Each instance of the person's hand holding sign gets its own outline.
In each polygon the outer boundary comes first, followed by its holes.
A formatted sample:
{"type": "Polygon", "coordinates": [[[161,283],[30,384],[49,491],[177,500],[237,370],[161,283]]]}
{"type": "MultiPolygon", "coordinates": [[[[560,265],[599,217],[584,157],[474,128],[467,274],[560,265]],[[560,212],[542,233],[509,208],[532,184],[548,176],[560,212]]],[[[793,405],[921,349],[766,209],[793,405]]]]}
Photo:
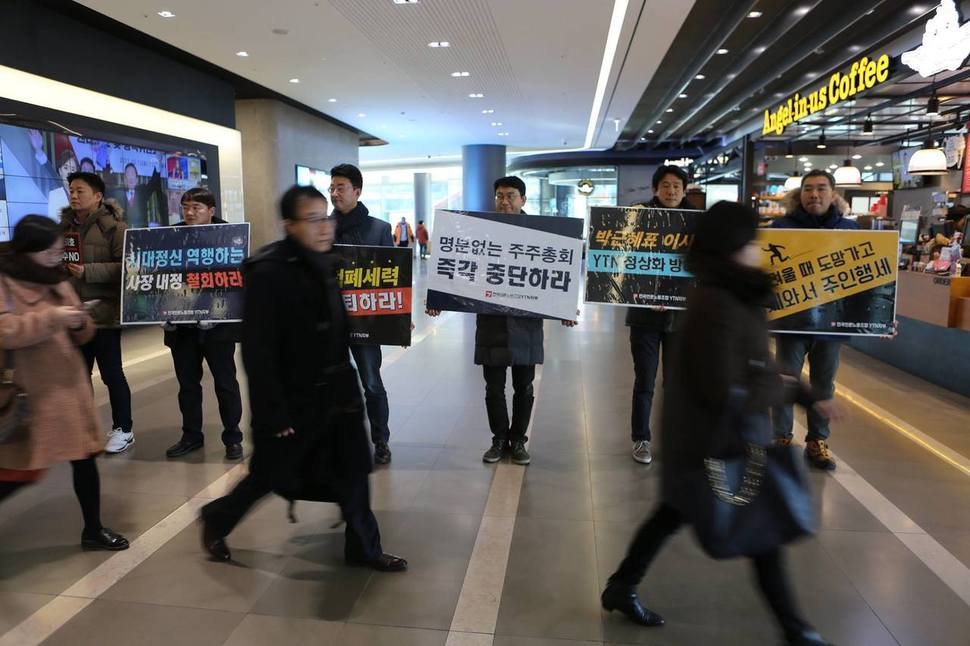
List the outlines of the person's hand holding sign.
{"type": "Polygon", "coordinates": [[[67,266],[69,272],[74,278],[79,279],[83,277],[84,273],[84,266],[79,264],[70,263],[67,266]]]}

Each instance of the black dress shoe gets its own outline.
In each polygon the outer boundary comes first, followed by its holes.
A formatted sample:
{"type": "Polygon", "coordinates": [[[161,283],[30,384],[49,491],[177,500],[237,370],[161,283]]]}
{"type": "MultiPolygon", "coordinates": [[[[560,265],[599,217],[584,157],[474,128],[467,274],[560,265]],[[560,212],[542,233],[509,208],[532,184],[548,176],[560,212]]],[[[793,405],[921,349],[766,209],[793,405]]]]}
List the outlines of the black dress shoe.
{"type": "Polygon", "coordinates": [[[202,543],[204,548],[213,559],[219,561],[227,561],[231,560],[231,553],[224,537],[215,532],[203,514],[202,521],[203,528],[202,535],[202,543]]]}
{"type": "Polygon", "coordinates": [[[243,455],[243,449],[241,445],[242,444],[234,443],[226,446],[225,451],[225,455],[226,459],[231,460],[237,460],[242,459],[243,455]]]}
{"type": "Polygon", "coordinates": [[[388,444],[385,442],[379,442],[375,444],[374,457],[375,463],[379,465],[385,465],[390,463],[392,456],[388,444]]]}
{"type": "Polygon", "coordinates": [[[635,588],[631,586],[608,585],[601,597],[602,607],[608,611],[617,610],[638,624],[650,627],[661,626],[665,623],[662,617],[646,608],[642,605],[635,588]]]}
{"type": "Polygon", "coordinates": [[[813,629],[806,629],[798,633],[787,638],[787,644],[790,646],[835,646],[829,642],[813,629]]]}
{"type": "Polygon", "coordinates": [[[82,534],[82,547],[85,549],[115,551],[127,550],[130,544],[126,538],[110,529],[102,527],[101,529],[95,532],[88,532],[86,529],[82,534]]]}
{"type": "Polygon", "coordinates": [[[407,570],[408,564],[405,558],[385,553],[371,561],[351,559],[347,559],[349,564],[354,565],[366,566],[378,571],[385,572],[399,572],[407,570]]]}
{"type": "Polygon", "coordinates": [[[175,458],[184,456],[201,448],[204,446],[204,442],[197,440],[187,440],[183,438],[178,442],[169,448],[166,452],[166,456],[169,458],[175,458]]]}

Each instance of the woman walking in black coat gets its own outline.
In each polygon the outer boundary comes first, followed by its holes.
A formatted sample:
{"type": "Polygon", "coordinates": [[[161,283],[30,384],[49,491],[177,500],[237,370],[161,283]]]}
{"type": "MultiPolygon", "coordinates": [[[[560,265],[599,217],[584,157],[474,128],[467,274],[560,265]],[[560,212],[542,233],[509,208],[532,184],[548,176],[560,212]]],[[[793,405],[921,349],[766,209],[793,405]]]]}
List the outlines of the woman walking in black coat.
{"type": "MultiPolygon", "coordinates": [[[[684,476],[701,470],[714,448],[721,455],[744,455],[744,441],[723,424],[732,392],[745,392],[744,412],[765,413],[774,405],[795,401],[827,416],[831,413],[831,402],[814,402],[810,392],[793,378],[783,376],[771,367],[765,311],[773,290],[770,278],[760,267],[761,253],[755,239],[758,218],[752,210],[735,203],[719,202],[700,219],[688,260],[697,283],[689,295],[682,338],[691,340],[674,349],[670,382],[666,385],[661,435],[662,503],[639,530],[618,570],[610,578],[601,599],[605,610],[618,610],[643,626],[662,626],[664,619],[641,605],[636,588],[665,541],[700,512],[681,496],[684,476]]],[[[785,573],[779,548],[751,557],[759,587],[784,632],[788,644],[821,646],[827,643],[802,618],[785,573]]]]}

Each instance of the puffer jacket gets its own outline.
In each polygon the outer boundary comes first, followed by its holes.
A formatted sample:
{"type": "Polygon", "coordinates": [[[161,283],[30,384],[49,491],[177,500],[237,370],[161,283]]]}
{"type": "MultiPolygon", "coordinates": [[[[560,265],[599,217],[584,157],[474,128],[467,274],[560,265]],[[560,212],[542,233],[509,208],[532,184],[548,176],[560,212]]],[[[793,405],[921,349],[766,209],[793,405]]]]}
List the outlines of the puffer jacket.
{"type": "Polygon", "coordinates": [[[127,228],[122,208],[113,200],[107,199],[99,209],[89,215],[82,225],[71,207],[61,210],[61,223],[66,233],[80,232],[84,272],[81,278],[72,278],[71,282],[82,301],[99,300],[90,312],[97,328],[120,328],[120,302],[122,267],[124,251],[124,233],[127,228]]]}

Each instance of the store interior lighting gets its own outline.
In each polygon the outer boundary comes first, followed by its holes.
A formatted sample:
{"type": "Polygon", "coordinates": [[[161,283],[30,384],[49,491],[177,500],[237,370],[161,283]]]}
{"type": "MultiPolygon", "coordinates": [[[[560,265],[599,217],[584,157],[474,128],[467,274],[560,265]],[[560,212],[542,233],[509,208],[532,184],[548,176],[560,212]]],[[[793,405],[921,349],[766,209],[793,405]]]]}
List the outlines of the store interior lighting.
{"type": "Polygon", "coordinates": [[[826,149],[827,147],[826,140],[826,136],[823,128],[815,148],[820,149],[826,149]]]}
{"type": "Polygon", "coordinates": [[[874,125],[870,114],[866,119],[863,126],[863,131],[862,129],[863,134],[869,135],[873,134],[874,129],[874,125]]]}
{"type": "Polygon", "coordinates": [[[843,187],[860,186],[862,182],[860,170],[852,165],[852,159],[845,159],[842,166],[835,169],[834,174],[836,182],[836,186],[843,187]]]}
{"type": "Polygon", "coordinates": [[[909,174],[927,176],[946,175],[948,172],[946,155],[943,150],[937,148],[929,141],[926,147],[916,151],[910,159],[908,167],[909,174]]]}

